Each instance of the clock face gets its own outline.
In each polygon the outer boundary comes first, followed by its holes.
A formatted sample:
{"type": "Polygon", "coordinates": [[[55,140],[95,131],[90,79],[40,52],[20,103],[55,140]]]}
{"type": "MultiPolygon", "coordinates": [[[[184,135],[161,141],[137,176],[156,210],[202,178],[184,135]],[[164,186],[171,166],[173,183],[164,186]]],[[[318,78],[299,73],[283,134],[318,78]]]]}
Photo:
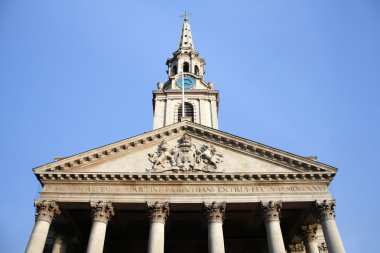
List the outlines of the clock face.
{"type": "MultiPolygon", "coordinates": [[[[194,87],[195,85],[195,81],[192,77],[188,76],[186,77],[184,77],[184,85],[185,89],[190,89],[194,87]]],[[[178,78],[176,81],[176,85],[180,88],[182,88],[182,78],[178,78]]]]}

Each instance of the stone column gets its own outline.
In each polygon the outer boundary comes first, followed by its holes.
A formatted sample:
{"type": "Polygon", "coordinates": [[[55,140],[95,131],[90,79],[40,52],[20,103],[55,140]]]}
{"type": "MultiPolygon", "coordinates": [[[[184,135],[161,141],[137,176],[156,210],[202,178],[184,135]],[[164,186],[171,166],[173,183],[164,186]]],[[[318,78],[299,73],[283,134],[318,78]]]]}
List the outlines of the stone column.
{"type": "Polygon", "coordinates": [[[269,253],[286,253],[283,239],[280,224],[280,211],[282,206],[282,202],[276,202],[270,201],[266,203],[260,202],[261,209],[265,223],[266,228],[267,240],[269,251],[269,253]]]}
{"type": "Polygon", "coordinates": [[[154,203],[147,203],[149,211],[150,219],[150,227],[148,247],[148,253],[164,253],[165,224],[166,220],[169,215],[169,202],[158,203],[160,202],[156,202],[154,203]]]}
{"type": "Polygon", "coordinates": [[[323,232],[329,253],[346,253],[339,233],[335,221],[335,201],[329,201],[325,200],[321,202],[315,201],[314,205],[317,215],[322,226],[323,232]]]}
{"type": "Polygon", "coordinates": [[[319,251],[317,241],[317,236],[316,236],[318,229],[318,224],[313,224],[311,225],[302,226],[301,229],[301,233],[306,249],[306,253],[319,253],[319,251]]]}
{"type": "Polygon", "coordinates": [[[225,217],[225,213],[226,203],[224,202],[219,203],[213,202],[208,204],[204,202],[204,207],[206,216],[208,221],[208,253],[223,253],[225,252],[223,232],[223,221],[225,217]]]}
{"type": "Polygon", "coordinates": [[[59,208],[55,201],[48,201],[45,200],[41,201],[35,201],[36,213],[36,221],[30,238],[25,253],[42,253],[44,249],[45,244],[49,229],[50,225],[53,220],[55,216],[60,214],[59,208]]]}
{"type": "Polygon", "coordinates": [[[55,236],[55,238],[52,253],[66,253],[67,246],[67,242],[65,237],[62,234],[58,233],[55,236]]]}
{"type": "Polygon", "coordinates": [[[91,202],[92,212],[92,217],[93,219],[91,231],[86,252],[89,253],[102,253],[103,251],[106,232],[106,228],[109,220],[115,213],[111,202],[106,202],[101,201],[97,202],[91,202]]]}

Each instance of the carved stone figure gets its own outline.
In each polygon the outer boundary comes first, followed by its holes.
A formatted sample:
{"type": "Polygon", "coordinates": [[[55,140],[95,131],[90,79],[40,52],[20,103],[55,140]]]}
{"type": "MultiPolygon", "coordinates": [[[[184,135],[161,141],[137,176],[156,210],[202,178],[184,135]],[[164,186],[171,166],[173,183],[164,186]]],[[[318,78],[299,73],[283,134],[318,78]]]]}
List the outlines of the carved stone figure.
{"type": "Polygon", "coordinates": [[[222,162],[222,159],[223,155],[219,153],[216,153],[216,149],[214,145],[210,144],[208,145],[203,145],[198,152],[197,163],[201,165],[205,170],[209,171],[217,169],[217,167],[218,163],[222,162]]]}
{"type": "Polygon", "coordinates": [[[157,152],[148,154],[149,158],[149,159],[153,164],[152,171],[157,171],[161,169],[163,169],[167,167],[169,162],[170,167],[175,165],[175,162],[173,156],[173,150],[168,149],[167,143],[164,139],[159,146],[157,152]]]}
{"type": "Polygon", "coordinates": [[[169,148],[167,143],[165,140],[161,142],[156,152],[148,154],[148,158],[153,164],[151,169],[147,169],[148,172],[163,172],[167,171],[178,172],[194,172],[198,171],[209,172],[220,172],[218,164],[222,162],[223,155],[217,152],[216,147],[211,144],[204,144],[199,149],[193,144],[190,136],[186,134],[178,140],[178,144],[172,149],[169,148]]]}

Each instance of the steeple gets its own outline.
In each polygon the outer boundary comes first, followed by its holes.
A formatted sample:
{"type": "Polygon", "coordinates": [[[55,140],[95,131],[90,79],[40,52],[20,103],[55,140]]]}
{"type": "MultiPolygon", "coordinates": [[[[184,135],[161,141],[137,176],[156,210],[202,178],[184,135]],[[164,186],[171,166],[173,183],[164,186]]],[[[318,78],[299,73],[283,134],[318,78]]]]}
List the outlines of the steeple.
{"type": "Polygon", "coordinates": [[[204,69],[205,62],[203,58],[199,57],[199,53],[195,51],[194,46],[191,29],[188,18],[189,13],[185,12],[184,17],[180,39],[179,46],[177,50],[173,53],[173,57],[168,59],[166,63],[168,66],[168,71],[169,77],[173,77],[180,73],[192,73],[201,78],[202,79],[205,72],[204,69]]]}
{"type": "Polygon", "coordinates": [[[188,15],[189,15],[186,11],[184,15],[184,20],[182,28],[181,36],[179,46],[179,50],[194,50],[194,46],[192,36],[190,25],[188,21],[188,15]]]}
{"type": "Polygon", "coordinates": [[[184,111],[185,116],[191,119],[192,122],[218,129],[218,118],[219,92],[215,90],[213,82],[205,82],[204,78],[205,70],[204,72],[205,61],[195,50],[187,12],[185,12],[179,45],[178,49],[173,54],[173,56],[166,60],[168,79],[165,83],[161,82],[157,83],[157,90],[153,92],[154,125],[153,128],[155,129],[179,122],[182,118],[182,112],[184,111]],[[182,101],[182,85],[184,85],[184,101],[182,101]]]}

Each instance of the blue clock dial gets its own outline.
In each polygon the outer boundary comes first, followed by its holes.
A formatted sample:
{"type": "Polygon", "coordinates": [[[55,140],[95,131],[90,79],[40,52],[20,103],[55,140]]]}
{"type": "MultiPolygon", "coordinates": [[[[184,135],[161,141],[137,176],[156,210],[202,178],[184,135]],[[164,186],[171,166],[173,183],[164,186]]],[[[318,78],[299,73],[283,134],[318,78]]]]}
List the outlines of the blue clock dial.
{"type": "MultiPolygon", "coordinates": [[[[195,82],[194,78],[190,77],[191,76],[187,76],[185,77],[184,78],[184,85],[185,89],[190,89],[194,87],[195,86],[195,82]]],[[[182,77],[176,80],[176,85],[180,88],[182,88],[182,77]]]]}

